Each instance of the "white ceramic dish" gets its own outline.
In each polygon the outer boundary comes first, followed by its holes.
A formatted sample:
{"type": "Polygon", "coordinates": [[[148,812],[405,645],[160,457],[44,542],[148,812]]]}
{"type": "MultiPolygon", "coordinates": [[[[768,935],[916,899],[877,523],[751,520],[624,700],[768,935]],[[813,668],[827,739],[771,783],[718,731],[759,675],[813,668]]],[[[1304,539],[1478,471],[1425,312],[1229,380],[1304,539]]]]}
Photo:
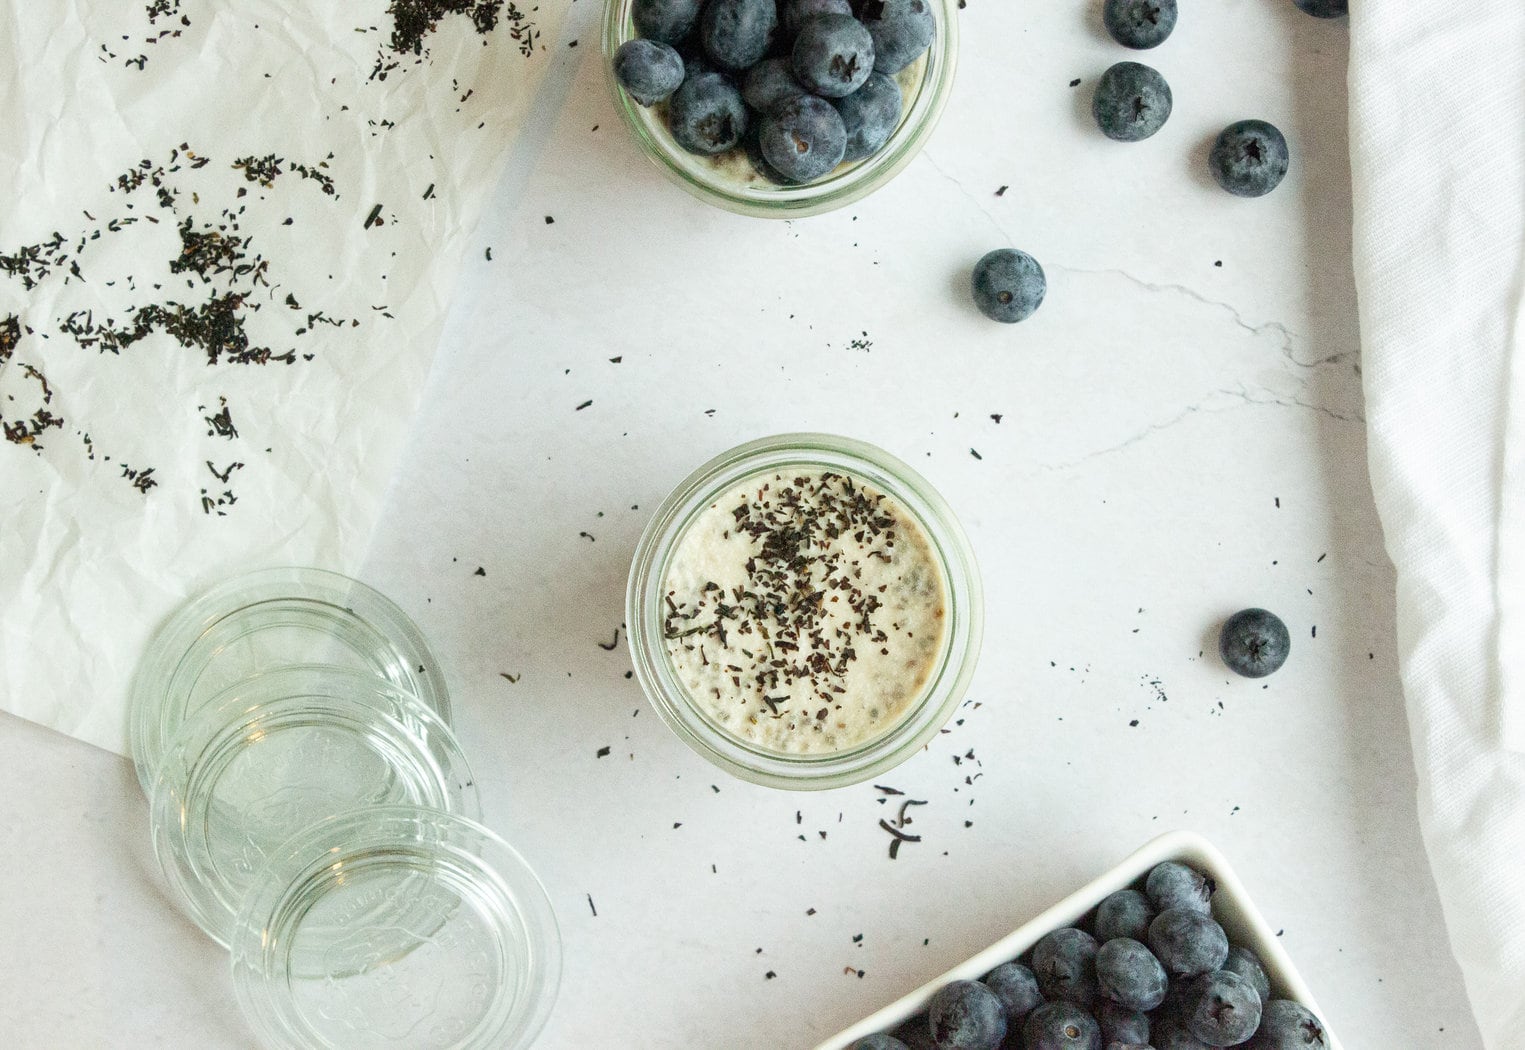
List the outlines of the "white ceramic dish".
{"type": "Polygon", "coordinates": [[[1198,834],[1177,831],[1153,839],[1115,867],[969,959],[820,1044],[815,1050],[843,1050],[859,1038],[876,1033],[889,1033],[922,1012],[937,991],[951,981],[979,979],[999,964],[1019,957],[1051,930],[1077,924],[1113,892],[1136,885],[1157,864],[1170,859],[1187,863],[1215,880],[1217,888],[1213,901],[1214,916],[1224,928],[1231,943],[1247,947],[1258,953],[1270,978],[1274,997],[1296,1000],[1323,1021],[1331,1050],[1342,1050],[1341,1043],[1273,931],[1253,905],[1244,886],[1221,853],[1198,834]]]}

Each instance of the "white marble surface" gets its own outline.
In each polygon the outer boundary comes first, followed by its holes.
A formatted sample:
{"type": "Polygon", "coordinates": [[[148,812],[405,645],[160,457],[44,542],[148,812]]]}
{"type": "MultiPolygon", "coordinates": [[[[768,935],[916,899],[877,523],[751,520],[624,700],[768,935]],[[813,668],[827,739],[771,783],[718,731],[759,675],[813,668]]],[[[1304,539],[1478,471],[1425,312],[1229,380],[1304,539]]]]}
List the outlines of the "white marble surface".
{"type": "MultiPolygon", "coordinates": [[[[1175,88],[1175,115],[1155,140],[1123,147],[1089,127],[1088,90],[1106,65],[1130,56],[1100,36],[1093,3],[969,1],[956,95],[927,153],[874,198],[830,217],[784,224],[729,217],[691,201],[643,161],[614,119],[596,52],[595,3],[581,0],[564,71],[547,102],[546,138],[517,159],[482,230],[365,576],[417,618],[445,662],[490,822],[523,850],[549,885],[565,936],[565,981],[541,1047],[805,1047],[966,957],[1167,827],[1195,827],[1226,851],[1350,1046],[1478,1048],[1414,820],[1414,780],[1394,658],[1391,578],[1366,480],[1349,233],[1344,24],[1310,20],[1281,0],[1229,0],[1188,7],[1173,39],[1149,57],[1175,88]],[[707,456],[762,433],[830,429],[876,442],[918,466],[958,510],[980,556],[988,595],[986,650],[960,724],[883,781],[929,802],[912,813],[924,840],[888,860],[877,792],[870,785],[799,797],[730,781],[678,743],[643,705],[624,650],[604,651],[621,619],[625,569],[646,515],[681,476],[707,456]],[[1220,126],[1247,115],[1269,118],[1289,133],[1295,165],[1283,188],[1257,203],[1228,198],[1203,173],[1207,142],[1220,126]],[[986,323],[966,302],[967,267],[990,247],[1022,246],[1048,268],[1050,297],[1034,319],[1013,328],[986,323]],[[1291,662],[1263,686],[1229,677],[1212,653],[1221,616],[1251,603],[1279,610],[1295,636],[1291,662]]],[[[126,762],[12,719],[1,719],[0,987],[7,1047],[247,1046],[220,953],[172,910],[151,867],[144,807],[126,762]]]]}

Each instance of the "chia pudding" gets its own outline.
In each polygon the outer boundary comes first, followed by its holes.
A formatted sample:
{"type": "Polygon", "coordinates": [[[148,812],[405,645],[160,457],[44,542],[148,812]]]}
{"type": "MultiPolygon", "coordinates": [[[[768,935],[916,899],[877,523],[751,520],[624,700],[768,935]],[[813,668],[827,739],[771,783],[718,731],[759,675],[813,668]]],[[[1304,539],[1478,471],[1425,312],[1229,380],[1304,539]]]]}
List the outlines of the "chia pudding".
{"type": "Polygon", "coordinates": [[[917,704],[939,659],[947,632],[948,585],[924,527],[903,505],[854,476],[817,468],[784,468],[755,475],[730,489],[695,515],[674,547],[662,584],[664,649],[676,676],[699,710],[725,731],[761,748],[785,754],[824,754],[851,749],[891,729],[917,704]]]}

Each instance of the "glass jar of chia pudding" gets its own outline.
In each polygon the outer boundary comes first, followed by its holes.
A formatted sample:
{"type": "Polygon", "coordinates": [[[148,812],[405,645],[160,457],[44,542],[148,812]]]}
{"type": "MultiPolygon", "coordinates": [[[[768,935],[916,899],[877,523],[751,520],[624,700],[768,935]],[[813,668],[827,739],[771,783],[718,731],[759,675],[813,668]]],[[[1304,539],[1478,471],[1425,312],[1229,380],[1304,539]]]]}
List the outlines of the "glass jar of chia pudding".
{"type": "Polygon", "coordinates": [[[647,108],[637,103],[619,86],[614,73],[614,55],[622,44],[638,36],[633,19],[634,0],[607,0],[603,25],[603,47],[607,78],[617,111],[648,158],[672,181],[699,199],[734,213],[765,218],[798,218],[827,212],[864,198],[894,178],[919,153],[934,130],[951,93],[958,49],[958,0],[928,0],[935,23],[934,39],[927,51],[895,76],[903,99],[900,121],[882,147],[863,160],[844,162],[826,176],[804,185],[778,185],[757,173],[742,146],[716,156],[694,155],[679,146],[668,128],[666,102],[647,108]]]}
{"type": "Polygon", "coordinates": [[[982,636],[983,595],[972,549],[949,506],[912,468],[872,445],[839,436],[801,433],[759,439],[723,453],[686,478],[660,506],[638,544],[628,584],[626,620],[635,674],[660,717],[691,748],[734,775],[764,785],[794,789],[824,789],[860,782],[901,763],[939,731],[955,711],[973,674],[982,636]]]}

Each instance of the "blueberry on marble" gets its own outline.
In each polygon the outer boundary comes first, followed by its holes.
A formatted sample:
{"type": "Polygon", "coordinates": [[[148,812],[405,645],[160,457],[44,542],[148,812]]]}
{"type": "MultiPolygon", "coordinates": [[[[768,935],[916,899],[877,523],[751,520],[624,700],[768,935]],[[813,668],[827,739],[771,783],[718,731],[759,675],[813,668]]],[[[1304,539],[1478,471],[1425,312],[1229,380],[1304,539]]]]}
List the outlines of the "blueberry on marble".
{"type": "Polygon", "coordinates": [[[1150,1041],[1150,1021],[1148,1015],[1141,1011],[1127,1008],[1109,1000],[1101,1000],[1095,1011],[1095,1016],[1099,1024],[1104,1044],[1138,1045],[1147,1046],[1150,1041]]]}
{"type": "Polygon", "coordinates": [[[842,117],[847,135],[847,142],[843,160],[850,161],[861,160],[877,152],[887,141],[899,123],[902,106],[902,93],[895,79],[880,72],[872,72],[859,89],[833,103],[842,117]]]}
{"type": "Polygon", "coordinates": [[[1148,944],[1155,956],[1172,978],[1191,977],[1219,969],[1226,960],[1228,952],[1228,942],[1222,927],[1209,916],[1199,911],[1175,907],[1161,912],[1150,925],[1148,944]]]}
{"type": "Polygon", "coordinates": [[[777,10],[774,0],[707,0],[700,21],[700,40],[707,56],[721,67],[738,72],[749,68],[763,58],[772,42],[777,26],[777,10]]]}
{"type": "Polygon", "coordinates": [[[951,982],[933,996],[928,1009],[928,1025],[934,1046],[941,1050],[997,1050],[1005,1039],[1008,1027],[1005,1009],[998,997],[981,982],[964,980],[951,982]]]}
{"type": "Polygon", "coordinates": [[[1040,264],[1030,254],[1014,249],[998,249],[986,254],[974,267],[971,282],[973,299],[980,312],[990,319],[1006,323],[1021,322],[1038,309],[1046,294],[1046,277],[1040,264]]]}
{"type": "Polygon", "coordinates": [[[1101,945],[1095,958],[1095,964],[1099,994],[1104,998],[1134,1010],[1147,1011],[1158,1007],[1164,1000],[1169,982],[1164,968],[1147,946],[1134,939],[1122,937],[1110,940],[1101,945]]]}
{"type": "Polygon", "coordinates": [[[1174,861],[1166,861],[1155,866],[1146,877],[1145,892],[1156,911],[1180,908],[1210,913],[1212,896],[1216,889],[1214,881],[1190,866],[1174,861]]]}
{"type": "Polygon", "coordinates": [[[1032,953],[1032,967],[1042,993],[1048,1001],[1061,1000],[1082,1006],[1090,1006],[1097,994],[1096,959],[1099,945],[1091,935],[1077,928],[1062,928],[1048,934],[1037,942],[1032,953]]]}
{"type": "Polygon", "coordinates": [[[1223,965],[1222,969],[1236,974],[1250,983],[1255,989],[1262,1002],[1270,1000],[1270,983],[1269,978],[1259,957],[1254,951],[1243,946],[1231,945],[1227,959],[1223,965]]]}
{"type": "Polygon", "coordinates": [[[782,57],[774,57],[763,60],[750,68],[741,81],[741,93],[746,104],[759,114],[765,113],[779,103],[808,93],[795,77],[790,60],[782,57]]]}
{"type": "Polygon", "coordinates": [[[1209,166],[1212,175],[1222,188],[1236,196],[1252,198],[1266,195],[1276,188],[1287,173],[1290,163],[1289,147],[1284,136],[1273,124],[1260,120],[1244,120],[1232,124],[1219,134],[1210,153],[1209,166]]]}
{"type": "Polygon", "coordinates": [[[1148,927],[1157,912],[1146,896],[1137,890],[1125,889],[1112,894],[1105,898],[1098,907],[1094,922],[1094,933],[1099,941],[1104,942],[1120,937],[1129,937],[1139,941],[1146,940],[1148,927]]]}
{"type": "Polygon", "coordinates": [[[983,982],[995,993],[1005,1007],[1010,1025],[1016,1025],[1044,1001],[1033,971],[1025,965],[1013,961],[999,965],[983,978],[983,982]]]}
{"type": "Polygon", "coordinates": [[[633,39],[622,44],[616,52],[613,63],[616,79],[631,97],[642,106],[650,106],[668,97],[682,84],[685,78],[684,64],[677,51],[667,44],[647,39],[633,39]]]}
{"type": "Polygon", "coordinates": [[[873,1034],[859,1039],[850,1045],[846,1050],[909,1050],[906,1044],[900,1040],[886,1034],[873,1034]]]}
{"type": "Polygon", "coordinates": [[[1265,1003],[1260,1026],[1253,1038],[1246,1044],[1246,1050],[1326,1050],[1330,1043],[1322,1024],[1311,1012],[1294,1001],[1275,999],[1265,1003]]]}
{"type": "Polygon", "coordinates": [[[824,14],[808,20],[801,26],[791,52],[794,75],[809,90],[824,97],[839,98],[851,94],[862,85],[874,68],[874,43],[867,28],[852,15],[824,14]]]}
{"type": "Polygon", "coordinates": [[[1237,612],[1222,625],[1219,642],[1221,658],[1230,670],[1244,677],[1257,678],[1267,676],[1279,669],[1286,661],[1290,648],[1290,635],[1283,621],[1273,613],[1258,607],[1237,612]]]}
{"type": "Polygon", "coordinates": [[[1306,13],[1316,17],[1328,19],[1348,15],[1348,0],[1293,0],[1297,7],[1306,13]]]}
{"type": "Polygon", "coordinates": [[[733,149],[747,129],[747,111],[739,91],[729,77],[712,71],[687,79],[669,99],[669,124],[674,138],[680,146],[689,152],[702,155],[715,155],[733,149]]]}
{"type": "Polygon", "coordinates": [[[689,35],[700,15],[703,0],[634,0],[632,7],[632,18],[637,33],[642,37],[671,45],[677,45],[689,35]]]}
{"type": "Polygon", "coordinates": [[[1222,1047],[1236,1046],[1248,1040],[1256,1031],[1261,1021],[1262,1005],[1260,995],[1249,981],[1230,971],[1218,970],[1204,975],[1193,982],[1187,998],[1187,1010],[1183,1019],[1191,1033],[1211,1046],[1222,1047]]]}
{"type": "Polygon", "coordinates": [[[1101,1050],[1102,1046],[1099,1024],[1089,1013],[1075,1004],[1061,1001],[1048,1003],[1035,1009],[1028,1017],[1023,1027],[1023,1050],[1101,1050]]]}
{"type": "Polygon", "coordinates": [[[935,19],[929,0],[863,0],[859,16],[872,37],[875,55],[874,68],[880,72],[893,75],[912,63],[930,46],[936,31],[935,19]]]}
{"type": "Polygon", "coordinates": [[[1175,28],[1178,15],[1177,0],[1106,0],[1103,9],[1103,22],[1110,35],[1120,44],[1136,50],[1150,49],[1162,44],[1175,28]]]}
{"type": "Polygon", "coordinates": [[[1111,66],[1099,79],[1093,97],[1092,112],[1098,126],[1106,136],[1116,141],[1133,142],[1144,140],[1158,132],[1171,114],[1173,101],[1169,85],[1158,71],[1141,63],[1126,61],[1111,66]]]}
{"type": "Polygon", "coordinates": [[[759,134],[759,145],[763,158],[784,177],[799,182],[810,182],[832,171],[842,161],[846,144],[845,126],[836,109],[823,99],[807,95],[780,103],[763,117],[759,134]]]}
{"type": "Polygon", "coordinates": [[[784,31],[789,37],[795,35],[806,21],[819,15],[830,14],[852,15],[852,8],[848,0],[782,0],[779,6],[784,31]]]}

